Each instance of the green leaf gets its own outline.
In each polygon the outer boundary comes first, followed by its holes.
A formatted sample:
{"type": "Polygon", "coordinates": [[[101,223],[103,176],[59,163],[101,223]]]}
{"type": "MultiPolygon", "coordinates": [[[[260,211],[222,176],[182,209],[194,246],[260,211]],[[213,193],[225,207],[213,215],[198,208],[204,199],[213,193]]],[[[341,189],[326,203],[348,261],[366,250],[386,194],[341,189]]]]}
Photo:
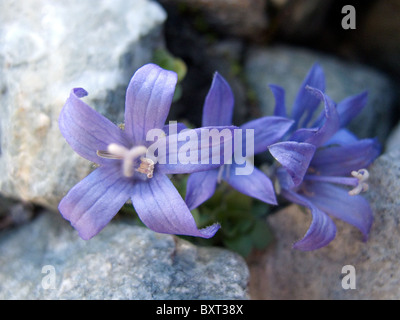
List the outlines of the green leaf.
{"type": "Polygon", "coordinates": [[[154,51],[153,58],[154,62],[164,69],[170,70],[176,72],[178,76],[178,82],[181,82],[183,80],[187,73],[187,67],[183,60],[175,57],[165,49],[157,49],[154,51]]]}
{"type": "Polygon", "coordinates": [[[259,218],[266,217],[269,212],[270,207],[266,204],[260,201],[253,200],[252,210],[251,211],[254,217],[259,218]]]}
{"type": "Polygon", "coordinates": [[[201,205],[201,208],[206,208],[210,210],[217,208],[225,207],[224,192],[220,186],[217,186],[217,188],[215,192],[212,197],[201,205]]]}
{"type": "Polygon", "coordinates": [[[272,232],[266,223],[260,220],[255,223],[251,235],[252,242],[255,247],[259,249],[261,249],[265,248],[272,242],[273,238],[272,232]]]}
{"type": "Polygon", "coordinates": [[[226,196],[225,201],[226,199],[227,210],[232,210],[230,211],[237,210],[250,211],[252,202],[252,200],[250,197],[243,194],[235,190],[231,190],[226,196]]]}
{"type": "Polygon", "coordinates": [[[178,84],[175,89],[174,95],[173,98],[173,102],[175,102],[179,100],[182,96],[183,92],[182,87],[178,84]]]}
{"type": "Polygon", "coordinates": [[[225,246],[229,249],[234,251],[238,253],[244,257],[248,256],[252,250],[252,241],[251,237],[247,235],[248,236],[237,237],[239,238],[227,239],[223,239],[223,242],[225,246]]]}

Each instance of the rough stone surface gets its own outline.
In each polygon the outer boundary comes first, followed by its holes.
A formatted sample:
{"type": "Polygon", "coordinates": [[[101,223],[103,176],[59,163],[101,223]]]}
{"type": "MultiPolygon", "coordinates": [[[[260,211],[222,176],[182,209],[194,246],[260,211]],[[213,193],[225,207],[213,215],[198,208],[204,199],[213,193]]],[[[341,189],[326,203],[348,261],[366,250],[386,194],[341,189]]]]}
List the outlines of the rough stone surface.
{"type": "Polygon", "coordinates": [[[386,142],[386,152],[390,152],[395,150],[400,149],[400,122],[392,131],[389,136],[386,142]]]}
{"type": "Polygon", "coordinates": [[[383,144],[391,128],[393,110],[395,106],[395,88],[390,79],[383,74],[366,66],[347,63],[332,56],[325,55],[305,49],[280,46],[267,48],[253,47],[248,52],[245,62],[245,68],[246,76],[250,86],[254,90],[262,111],[266,115],[272,115],[275,103],[272,93],[268,88],[268,84],[276,84],[282,86],[286,92],[286,103],[289,110],[292,106],[301,83],[312,65],[317,61],[323,67],[326,78],[326,92],[334,101],[338,102],[347,97],[368,90],[369,96],[367,105],[364,109],[352,122],[349,127],[354,132],[361,138],[377,136],[383,144]]]}
{"type": "Polygon", "coordinates": [[[179,299],[248,299],[247,288],[249,273],[245,261],[239,256],[224,249],[209,247],[198,247],[174,236],[155,233],[148,229],[127,223],[123,220],[115,220],[94,238],[88,241],[81,240],[67,222],[58,216],[45,212],[40,215],[30,224],[0,234],[0,300],[15,299],[33,300],[42,299],[133,299],[138,300],[179,299]]]}
{"type": "Polygon", "coordinates": [[[195,14],[194,22],[197,23],[198,28],[208,30],[212,32],[216,31],[224,35],[248,38],[256,41],[264,37],[268,25],[267,12],[267,0],[159,0],[159,2],[165,5],[178,5],[182,12],[195,14]]]}
{"type": "Polygon", "coordinates": [[[399,59],[400,51],[400,43],[398,40],[398,35],[400,31],[400,23],[397,14],[400,9],[400,0],[387,0],[385,1],[372,1],[370,7],[363,17],[359,22],[357,26],[357,31],[350,36],[349,43],[353,50],[363,55],[368,57],[371,62],[384,68],[399,79],[400,75],[400,63],[399,59]]]}
{"type": "Polygon", "coordinates": [[[148,0],[125,1],[121,0],[97,0],[56,2],[51,0],[21,1],[3,0],[0,4],[0,106],[1,153],[0,162],[0,189],[4,195],[49,206],[54,208],[62,197],[75,183],[88,174],[91,168],[88,162],[78,157],[65,142],[58,129],[58,115],[72,88],[83,87],[89,92],[89,96],[85,101],[115,122],[123,122],[125,91],[131,77],[137,68],[151,60],[153,49],[161,42],[160,29],[167,16],[159,4],[148,0]]]}
{"type": "Polygon", "coordinates": [[[312,0],[299,0],[295,1],[281,0],[270,0],[271,5],[273,6],[276,12],[273,18],[274,24],[274,31],[278,34],[274,36],[280,39],[285,39],[298,42],[301,40],[315,39],[324,31],[327,25],[328,17],[332,13],[331,9],[333,1],[331,0],[324,1],[312,0]]]}
{"type": "Polygon", "coordinates": [[[400,239],[400,149],[390,153],[382,155],[370,168],[370,190],[366,195],[374,212],[375,220],[371,231],[369,240],[365,243],[361,241],[361,234],[353,227],[337,220],[338,233],[336,237],[327,247],[311,252],[303,252],[291,249],[291,244],[303,237],[310,224],[310,215],[303,212],[293,205],[281,211],[270,217],[269,222],[276,236],[276,240],[273,246],[266,252],[259,254],[257,261],[250,267],[251,273],[251,282],[250,291],[252,298],[271,299],[354,299],[361,300],[400,299],[400,271],[399,267],[400,251],[399,243],[400,239]],[[343,290],[342,281],[347,272],[342,273],[342,268],[347,265],[355,266],[356,276],[356,289],[343,290]]]}
{"type": "Polygon", "coordinates": [[[26,203],[3,197],[0,193],[0,231],[1,231],[10,227],[24,224],[29,222],[33,218],[34,214],[34,207],[30,203],[26,203]]]}

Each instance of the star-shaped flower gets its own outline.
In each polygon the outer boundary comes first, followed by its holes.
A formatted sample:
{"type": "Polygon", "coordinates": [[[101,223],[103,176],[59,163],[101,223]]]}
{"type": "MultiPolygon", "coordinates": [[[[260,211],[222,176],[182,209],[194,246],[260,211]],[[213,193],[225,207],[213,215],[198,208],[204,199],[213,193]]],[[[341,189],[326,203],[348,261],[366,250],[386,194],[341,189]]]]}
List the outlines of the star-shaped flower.
{"type": "MultiPolygon", "coordinates": [[[[243,164],[237,163],[238,157],[236,152],[242,154],[250,144],[252,150],[245,156],[252,157],[256,154],[267,151],[269,146],[279,140],[288,130],[292,126],[293,121],[283,117],[275,116],[271,117],[264,117],[254,120],[248,122],[239,127],[238,134],[234,137],[241,143],[235,143],[236,148],[235,155],[231,164],[226,164],[217,169],[200,172],[191,174],[188,180],[186,196],[185,200],[190,209],[194,209],[212,196],[215,191],[218,182],[224,180],[234,188],[242,193],[270,204],[277,204],[276,198],[272,182],[263,172],[256,168],[249,162],[247,168],[243,168],[243,164]],[[251,132],[254,140],[247,139],[247,129],[251,132]]],[[[227,81],[219,74],[215,73],[211,87],[204,103],[203,109],[202,126],[229,126],[232,122],[234,99],[233,93],[227,81]]]]}
{"type": "MultiPolygon", "coordinates": [[[[337,105],[323,92],[325,85],[324,75],[321,67],[315,63],[305,79],[296,98],[292,114],[295,124],[289,136],[286,141],[270,146],[269,151],[282,166],[276,171],[280,188],[279,193],[290,201],[310,209],[313,218],[311,225],[304,238],[294,244],[294,248],[306,251],[320,248],[326,245],[336,237],[336,227],[330,216],[338,218],[356,227],[362,232],[364,240],[367,239],[373,220],[373,214],[368,202],[359,194],[368,189],[367,181],[369,174],[366,169],[380,153],[380,145],[376,139],[368,139],[358,140],[354,134],[344,128],[363,108],[368,100],[366,92],[346,98],[337,105]],[[313,121],[314,113],[322,100],[324,107],[323,111],[313,121]],[[344,186],[350,186],[354,189],[350,190],[344,186]],[[311,121],[312,125],[308,126],[311,121]]],[[[276,105],[275,114],[286,115],[286,109],[284,101],[284,90],[277,86],[271,86],[276,99],[276,105]]]]}
{"type": "MultiPolygon", "coordinates": [[[[86,159],[100,165],[93,172],[72,188],[59,204],[59,209],[64,218],[70,221],[72,225],[83,239],[89,239],[101,231],[125,203],[130,198],[139,217],[146,226],[155,231],[162,233],[186,235],[208,238],[213,236],[219,228],[218,223],[203,229],[198,229],[189,209],[166,174],[189,173],[218,167],[210,161],[202,161],[201,164],[182,164],[178,162],[173,163],[164,161],[159,163],[147,156],[149,150],[157,141],[147,141],[147,136],[152,130],[169,132],[169,127],[164,126],[173,97],[177,80],[177,76],[175,72],[165,70],[154,64],[147,64],[139,69],[132,78],[126,91],[125,117],[124,130],[119,127],[97,112],[81,100],[88,93],[82,88],[73,89],[60,114],[59,127],[61,132],[74,151],[86,159]]],[[[179,142],[173,147],[167,147],[163,159],[179,158],[180,147],[184,142],[179,142]]],[[[191,150],[198,151],[203,147],[201,139],[190,144],[191,150]]],[[[202,128],[192,130],[196,137],[200,137],[202,128]]],[[[170,134],[165,140],[174,140],[170,134]]],[[[207,160],[212,157],[212,154],[206,154],[207,160]]],[[[222,142],[219,146],[223,148],[222,142]]]]}
{"type": "Polygon", "coordinates": [[[368,190],[367,182],[369,174],[366,169],[380,153],[380,146],[376,139],[365,139],[346,145],[332,145],[317,149],[310,163],[302,182],[297,186],[293,186],[292,180],[286,169],[282,168],[278,169],[277,175],[281,189],[279,194],[292,202],[308,208],[311,212],[313,217],[311,225],[303,239],[295,243],[293,247],[305,251],[314,250],[325,246],[335,238],[336,232],[336,227],[331,217],[340,219],[358,228],[363,233],[363,239],[367,240],[373,220],[373,214],[370,206],[366,199],[359,194],[368,190]]]}

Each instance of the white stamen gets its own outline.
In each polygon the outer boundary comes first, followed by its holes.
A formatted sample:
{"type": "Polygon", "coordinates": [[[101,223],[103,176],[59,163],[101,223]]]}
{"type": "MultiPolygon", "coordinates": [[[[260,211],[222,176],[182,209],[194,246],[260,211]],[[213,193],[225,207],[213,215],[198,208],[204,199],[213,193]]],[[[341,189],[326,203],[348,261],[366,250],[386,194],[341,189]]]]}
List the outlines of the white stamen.
{"type": "Polygon", "coordinates": [[[124,158],[127,154],[129,152],[127,148],[123,146],[113,143],[109,145],[108,144],[107,150],[109,153],[114,155],[120,158],[124,158]]]}
{"type": "Polygon", "coordinates": [[[106,151],[100,150],[96,152],[99,157],[110,159],[118,159],[123,160],[123,175],[126,177],[132,177],[134,172],[133,168],[134,160],[147,153],[147,148],[143,146],[139,146],[128,149],[126,147],[113,143],[108,146],[106,151]]]}
{"type": "Polygon", "coordinates": [[[113,143],[107,146],[107,150],[97,150],[96,154],[100,157],[110,159],[124,159],[124,158],[129,151],[128,149],[123,146],[113,143]]]}
{"type": "Polygon", "coordinates": [[[230,170],[231,170],[230,166],[231,166],[230,164],[227,164],[220,166],[218,172],[217,179],[217,183],[220,184],[222,182],[223,178],[224,171],[226,170],[226,179],[229,179],[230,175],[230,170]]]}
{"type": "Polygon", "coordinates": [[[369,188],[367,181],[369,177],[369,172],[365,169],[359,169],[361,170],[351,172],[352,176],[358,179],[359,181],[357,186],[353,189],[348,192],[348,194],[352,196],[360,194],[362,192],[366,192],[369,188]]]}
{"type": "Polygon", "coordinates": [[[109,159],[122,159],[122,157],[117,156],[113,154],[106,150],[97,150],[96,153],[99,157],[109,159]]]}
{"type": "Polygon", "coordinates": [[[274,182],[275,191],[277,195],[280,195],[282,190],[281,187],[279,180],[280,179],[275,179],[274,182]]]}
{"type": "Polygon", "coordinates": [[[129,150],[125,156],[124,155],[123,170],[124,176],[128,177],[132,177],[134,172],[133,169],[133,161],[143,155],[147,152],[147,148],[143,146],[139,146],[133,148],[129,150]]]}
{"type": "Polygon", "coordinates": [[[217,183],[220,184],[222,180],[222,177],[224,170],[225,165],[223,165],[219,168],[217,178],[217,183]]]}
{"type": "Polygon", "coordinates": [[[151,178],[153,177],[154,165],[154,161],[148,158],[141,158],[141,163],[138,169],[135,170],[141,173],[146,174],[147,178],[151,178]]]}

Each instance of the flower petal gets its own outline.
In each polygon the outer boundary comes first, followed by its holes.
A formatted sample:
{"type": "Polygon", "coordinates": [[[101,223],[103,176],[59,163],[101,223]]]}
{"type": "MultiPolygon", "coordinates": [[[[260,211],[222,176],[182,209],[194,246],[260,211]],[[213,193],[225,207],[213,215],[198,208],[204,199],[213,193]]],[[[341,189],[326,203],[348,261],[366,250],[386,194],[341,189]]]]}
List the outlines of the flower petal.
{"type": "Polygon", "coordinates": [[[126,95],[125,116],[125,130],[137,145],[145,142],[147,132],[151,129],[162,129],[167,118],[173,97],[177,80],[177,74],[172,71],[165,70],[154,64],[147,64],[136,71],[129,84],[126,95]]]}
{"type": "Polygon", "coordinates": [[[307,141],[309,139],[317,133],[318,129],[319,128],[302,128],[298,129],[294,132],[292,134],[288,140],[290,141],[303,142],[307,141]]]}
{"type": "Polygon", "coordinates": [[[248,175],[237,175],[236,169],[239,167],[235,164],[232,164],[228,172],[224,175],[224,179],[234,188],[240,192],[251,197],[258,199],[269,204],[277,204],[276,196],[274,190],[273,185],[270,179],[261,171],[256,168],[253,168],[252,173],[248,175]]]}
{"type": "Polygon", "coordinates": [[[288,117],[287,116],[285,100],[285,92],[283,88],[277,85],[270,84],[269,87],[272,92],[274,96],[275,100],[274,116],[288,117]]]}
{"type": "Polygon", "coordinates": [[[297,186],[301,183],[316,149],[314,145],[307,143],[302,143],[291,141],[287,141],[274,144],[269,147],[269,150],[272,155],[287,171],[290,175],[293,181],[294,186],[297,186]]]}
{"type": "MultiPolygon", "coordinates": [[[[258,154],[267,150],[269,146],[278,141],[283,137],[290,128],[293,125],[294,121],[283,117],[267,116],[250,121],[239,127],[243,130],[250,129],[254,129],[254,154],[258,154]]],[[[246,146],[246,136],[245,132],[242,132],[242,147],[246,146]]]]}
{"type": "Polygon", "coordinates": [[[194,219],[189,209],[172,183],[166,175],[157,173],[152,178],[142,182],[138,182],[134,188],[134,192],[131,199],[137,213],[139,217],[145,225],[155,232],[171,234],[195,236],[205,238],[209,238],[213,236],[220,227],[218,223],[203,229],[198,229],[194,219]]]}
{"type": "Polygon", "coordinates": [[[337,104],[337,111],[339,115],[340,121],[340,126],[345,127],[349,124],[351,120],[359,114],[366,105],[368,97],[368,92],[366,91],[359,94],[352,96],[346,98],[337,104]]]}
{"type": "Polygon", "coordinates": [[[354,170],[356,171],[363,168],[367,168],[379,155],[381,151],[381,147],[377,139],[364,139],[351,144],[340,146],[335,146],[318,149],[313,158],[310,165],[312,167],[321,175],[338,176],[347,176],[354,170]]]}
{"type": "Polygon", "coordinates": [[[340,127],[340,123],[339,116],[337,112],[336,107],[333,101],[326,95],[320,90],[312,87],[307,87],[308,90],[318,98],[324,102],[324,106],[325,120],[323,124],[316,132],[316,133],[304,141],[305,142],[313,144],[317,147],[321,146],[327,141],[338,131],[340,127]]]}
{"type": "Polygon", "coordinates": [[[333,135],[328,141],[324,143],[325,146],[334,145],[343,145],[350,144],[354,143],[358,141],[358,139],[352,132],[347,129],[342,128],[333,135]]]}
{"type": "Polygon", "coordinates": [[[87,240],[91,238],[101,231],[114,216],[129,198],[132,192],[133,185],[131,181],[121,176],[120,166],[108,166],[98,168],[72,188],[68,193],[61,201],[58,208],[63,217],[70,222],[73,227],[77,230],[82,239],[87,240]]]}
{"type": "Polygon", "coordinates": [[[227,126],[225,127],[205,127],[194,129],[184,130],[177,134],[168,136],[165,140],[166,146],[166,152],[162,153],[157,159],[159,172],[166,174],[179,174],[190,173],[214,169],[220,167],[223,163],[232,162],[233,144],[233,140],[234,130],[238,128],[234,126],[227,126]],[[219,138],[224,136],[224,140],[219,138]]]}
{"type": "Polygon", "coordinates": [[[202,126],[224,126],[232,124],[232,120],[234,104],[234,96],[232,91],[228,83],[217,71],[214,75],[211,87],[207,95],[203,108],[202,126]]]}
{"type": "Polygon", "coordinates": [[[279,194],[281,189],[285,189],[289,190],[294,188],[295,186],[293,180],[291,176],[285,168],[281,167],[280,167],[276,170],[275,175],[277,183],[278,181],[277,189],[277,193],[279,194]]]}
{"type": "Polygon", "coordinates": [[[292,191],[287,190],[283,189],[282,194],[286,199],[302,206],[304,206],[311,210],[312,217],[312,221],[310,226],[304,237],[293,245],[293,249],[298,249],[304,251],[309,251],[318,249],[323,247],[330,243],[334,239],[336,235],[336,227],[334,223],[330,217],[322,211],[317,208],[312,202],[300,195],[292,191]]]}
{"type": "Polygon", "coordinates": [[[110,163],[109,159],[100,158],[96,153],[99,150],[107,150],[107,146],[112,143],[117,143],[126,147],[130,147],[128,140],[123,131],[109,120],[83,102],[80,98],[86,96],[87,92],[81,88],[76,88],[71,91],[70,95],[60,113],[59,118],[59,128],[62,134],[73,150],[83,157],[95,163],[101,164],[110,163]]]}
{"type": "Polygon", "coordinates": [[[306,120],[302,127],[305,127],[320,103],[320,99],[312,95],[306,88],[308,86],[313,87],[322,91],[326,90],[325,89],[325,78],[323,70],[320,65],[316,63],[312,67],[305,78],[299,90],[294,103],[292,111],[292,118],[298,123],[300,119],[303,115],[307,113],[306,120]]]}
{"type": "Polygon", "coordinates": [[[321,210],[356,227],[362,232],[364,241],[367,240],[369,232],[371,228],[373,220],[373,215],[372,210],[367,200],[360,195],[350,196],[347,190],[329,183],[317,182],[313,183],[307,183],[307,190],[314,196],[306,196],[311,202],[321,210]]]}
{"type": "Polygon", "coordinates": [[[214,193],[216,188],[219,170],[217,169],[201,172],[192,173],[189,177],[187,183],[187,187],[186,192],[185,201],[190,210],[194,209],[210,198],[214,193]]]}
{"type": "Polygon", "coordinates": [[[167,136],[181,132],[183,130],[187,129],[187,126],[183,123],[175,122],[169,122],[169,124],[164,126],[162,129],[165,133],[167,136]]]}

